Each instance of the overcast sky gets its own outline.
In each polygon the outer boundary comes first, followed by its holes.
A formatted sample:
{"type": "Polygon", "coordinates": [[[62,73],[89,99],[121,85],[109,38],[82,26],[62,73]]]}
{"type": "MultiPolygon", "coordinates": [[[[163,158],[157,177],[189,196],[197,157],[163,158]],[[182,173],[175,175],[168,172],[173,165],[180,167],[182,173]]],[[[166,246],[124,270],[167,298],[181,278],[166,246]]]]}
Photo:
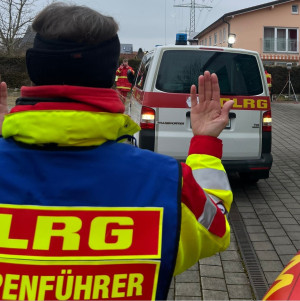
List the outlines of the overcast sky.
{"type": "MultiPolygon", "coordinates": [[[[119,35],[121,43],[126,44],[133,44],[133,48],[136,52],[141,47],[144,51],[150,50],[157,45],[174,44],[176,37],[176,33],[189,31],[190,23],[190,8],[186,7],[173,7],[176,5],[190,4],[191,0],[75,0],[71,1],[67,0],[60,0],[60,2],[74,3],[87,6],[99,11],[103,14],[112,16],[118,23],[120,28],[119,35]]],[[[197,5],[205,5],[213,8],[196,8],[195,13],[195,24],[196,32],[199,32],[226,13],[237,10],[273,1],[272,0],[196,0],[197,5]]],[[[37,11],[44,7],[50,0],[38,0],[36,6],[37,11]]]]}

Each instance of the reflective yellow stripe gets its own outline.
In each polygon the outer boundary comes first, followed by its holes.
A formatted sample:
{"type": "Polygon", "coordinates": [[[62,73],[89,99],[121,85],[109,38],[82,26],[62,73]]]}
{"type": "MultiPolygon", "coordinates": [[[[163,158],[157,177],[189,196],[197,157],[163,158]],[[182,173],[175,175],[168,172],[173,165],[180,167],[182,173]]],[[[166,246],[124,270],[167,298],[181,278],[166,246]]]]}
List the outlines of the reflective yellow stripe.
{"type": "Polygon", "coordinates": [[[198,154],[193,154],[188,156],[186,163],[191,167],[194,176],[198,184],[210,195],[215,196],[220,199],[228,212],[229,212],[233,198],[231,188],[224,168],[220,159],[216,157],[208,155],[198,154]],[[221,179],[221,183],[216,182],[215,176],[217,176],[221,179]]]}
{"type": "Polygon", "coordinates": [[[216,190],[204,189],[206,193],[207,193],[213,198],[218,198],[223,201],[222,202],[227,211],[229,212],[231,207],[231,204],[233,200],[233,195],[231,190],[216,190]]]}
{"type": "Polygon", "coordinates": [[[117,89],[124,89],[129,90],[132,88],[128,87],[120,86],[116,86],[117,89]]]}
{"type": "Polygon", "coordinates": [[[216,157],[208,155],[200,154],[192,154],[187,157],[186,164],[192,167],[193,171],[194,169],[207,168],[212,168],[225,171],[220,159],[216,157]]]}
{"type": "Polygon", "coordinates": [[[109,140],[114,140],[124,135],[131,135],[138,131],[140,128],[136,123],[132,121],[128,115],[112,113],[102,112],[74,111],[71,110],[67,111],[60,110],[56,111],[47,110],[49,111],[31,111],[19,112],[6,115],[4,121],[2,131],[3,137],[6,138],[13,136],[15,140],[30,144],[37,144],[56,143],[60,146],[82,146],[99,145],[109,140]]]}

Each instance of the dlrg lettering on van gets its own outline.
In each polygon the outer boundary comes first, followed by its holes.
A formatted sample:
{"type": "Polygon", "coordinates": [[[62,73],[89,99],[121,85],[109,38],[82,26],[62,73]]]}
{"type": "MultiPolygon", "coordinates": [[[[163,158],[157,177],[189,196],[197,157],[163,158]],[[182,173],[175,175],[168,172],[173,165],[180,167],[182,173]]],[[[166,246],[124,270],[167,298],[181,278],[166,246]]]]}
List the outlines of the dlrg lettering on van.
{"type": "Polygon", "coordinates": [[[230,99],[234,99],[234,105],[229,115],[229,122],[220,135],[224,145],[222,161],[227,172],[237,172],[242,179],[253,182],[269,177],[269,172],[272,166],[271,141],[272,119],[269,93],[262,63],[257,52],[241,49],[197,46],[176,45],[172,46],[159,46],[144,56],[137,72],[132,91],[129,115],[140,125],[142,130],[134,136],[137,140],[139,147],[172,156],[181,161],[185,161],[188,151],[189,141],[193,135],[190,122],[190,86],[197,83],[198,76],[206,70],[217,74],[219,80],[221,96],[221,106],[230,99]]]}

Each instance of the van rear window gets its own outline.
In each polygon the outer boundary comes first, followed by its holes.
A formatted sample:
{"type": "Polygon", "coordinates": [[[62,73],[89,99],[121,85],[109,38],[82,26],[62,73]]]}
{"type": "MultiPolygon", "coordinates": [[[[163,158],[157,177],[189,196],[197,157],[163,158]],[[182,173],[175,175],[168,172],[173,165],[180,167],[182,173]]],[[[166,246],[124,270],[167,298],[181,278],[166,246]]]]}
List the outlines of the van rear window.
{"type": "Polygon", "coordinates": [[[189,93],[191,84],[197,85],[199,75],[203,74],[206,70],[217,74],[219,80],[221,95],[243,95],[248,96],[261,94],[263,90],[261,79],[256,57],[252,55],[235,53],[197,50],[169,50],[164,52],[157,77],[156,88],[162,91],[172,93],[189,93]]]}

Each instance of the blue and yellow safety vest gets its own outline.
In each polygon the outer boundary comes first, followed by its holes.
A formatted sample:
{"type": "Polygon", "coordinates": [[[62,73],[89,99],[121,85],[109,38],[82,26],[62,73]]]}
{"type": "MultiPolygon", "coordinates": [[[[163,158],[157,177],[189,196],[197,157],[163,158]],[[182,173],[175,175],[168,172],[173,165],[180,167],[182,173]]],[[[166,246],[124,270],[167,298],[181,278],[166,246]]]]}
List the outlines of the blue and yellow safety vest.
{"type": "Polygon", "coordinates": [[[1,263],[0,282],[0,299],[87,299],[161,299],[165,298],[172,274],[176,275],[186,270],[202,258],[210,256],[227,248],[230,241],[230,227],[222,211],[231,209],[232,193],[222,162],[222,141],[214,137],[196,136],[192,138],[186,163],[181,163],[181,169],[174,159],[113,142],[124,135],[133,135],[140,127],[124,114],[124,105],[114,90],[69,86],[22,87],[19,102],[5,118],[2,130],[3,137],[0,141],[0,227],[0,253],[1,263]]]}
{"type": "Polygon", "coordinates": [[[0,299],[65,300],[138,299],[145,300],[166,298],[174,269],[180,232],[180,195],[181,177],[179,165],[176,160],[147,151],[143,151],[126,144],[108,142],[99,147],[81,150],[32,150],[16,144],[12,139],[0,139],[0,171],[10,171],[0,173],[0,209],[0,260],[2,283],[0,290],[0,299]],[[156,165],[152,166],[155,158],[156,165]],[[117,170],[111,166],[118,166],[117,170]]]}

